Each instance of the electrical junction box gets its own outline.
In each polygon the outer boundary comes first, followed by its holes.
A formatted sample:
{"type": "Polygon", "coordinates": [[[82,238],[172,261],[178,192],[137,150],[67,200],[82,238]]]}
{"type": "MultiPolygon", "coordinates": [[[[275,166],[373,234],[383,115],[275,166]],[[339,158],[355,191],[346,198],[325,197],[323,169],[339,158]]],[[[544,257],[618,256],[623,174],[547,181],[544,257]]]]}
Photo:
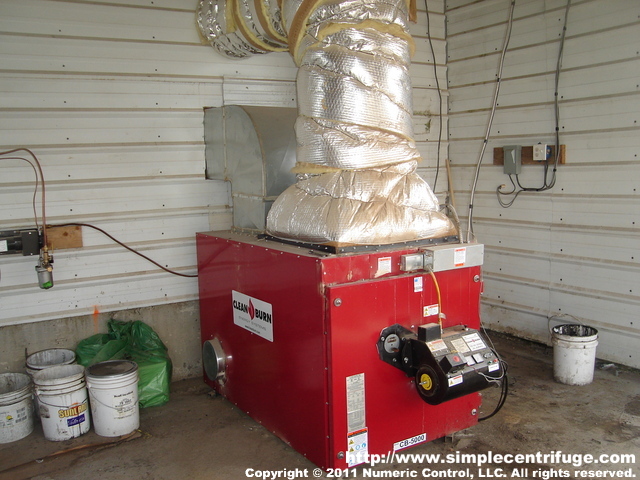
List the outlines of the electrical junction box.
{"type": "Polygon", "coordinates": [[[503,168],[505,174],[513,174],[518,175],[521,171],[521,152],[522,148],[519,144],[514,146],[503,146],[504,160],[504,164],[503,168]]]}
{"type": "Polygon", "coordinates": [[[537,144],[533,146],[533,161],[544,161],[548,160],[551,156],[551,147],[547,144],[537,144]]]}
{"type": "Polygon", "coordinates": [[[425,248],[425,256],[424,267],[434,272],[437,272],[462,268],[480,266],[483,264],[484,254],[484,244],[454,244],[452,245],[440,245],[425,248]]]}

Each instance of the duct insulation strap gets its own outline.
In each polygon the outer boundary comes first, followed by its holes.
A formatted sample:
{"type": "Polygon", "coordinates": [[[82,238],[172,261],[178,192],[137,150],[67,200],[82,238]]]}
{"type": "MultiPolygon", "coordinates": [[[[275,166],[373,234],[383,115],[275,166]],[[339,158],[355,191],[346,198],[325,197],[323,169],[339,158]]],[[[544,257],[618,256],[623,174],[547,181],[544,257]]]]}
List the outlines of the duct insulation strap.
{"type": "Polygon", "coordinates": [[[456,229],[447,216],[440,212],[436,197],[428,185],[415,171],[420,157],[414,142],[409,64],[414,45],[408,31],[408,3],[404,0],[282,0],[282,10],[276,0],[200,0],[197,17],[201,33],[221,54],[239,58],[250,54],[286,50],[285,43],[299,67],[297,80],[298,110],[296,125],[298,182],[283,192],[274,203],[267,217],[267,231],[274,236],[318,243],[355,244],[387,244],[456,234],[456,229]]]}

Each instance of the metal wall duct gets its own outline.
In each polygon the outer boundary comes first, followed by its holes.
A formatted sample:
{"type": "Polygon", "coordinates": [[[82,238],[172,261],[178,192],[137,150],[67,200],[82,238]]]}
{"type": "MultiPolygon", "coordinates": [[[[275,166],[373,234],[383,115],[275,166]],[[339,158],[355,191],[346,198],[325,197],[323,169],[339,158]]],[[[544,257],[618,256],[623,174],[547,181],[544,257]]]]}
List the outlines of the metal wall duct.
{"type": "Polygon", "coordinates": [[[266,216],[275,199],[297,179],[291,171],[296,163],[296,143],[293,132],[293,126],[296,119],[296,112],[294,108],[228,106],[216,108],[207,108],[204,115],[206,175],[209,179],[224,180],[230,182],[233,205],[233,224],[235,228],[264,232],[266,228],[266,216]]]}
{"type": "Polygon", "coordinates": [[[452,223],[439,209],[438,201],[429,186],[415,171],[420,157],[413,139],[411,84],[408,70],[413,43],[408,31],[408,3],[404,0],[283,1],[282,12],[277,13],[272,1],[254,0],[253,11],[260,12],[261,31],[248,8],[238,9],[244,0],[201,0],[197,15],[200,31],[219,52],[234,57],[281,50],[282,37],[270,36],[267,26],[287,35],[288,48],[299,67],[297,80],[298,100],[298,116],[296,123],[298,181],[282,193],[274,203],[267,219],[267,231],[274,236],[318,243],[363,244],[386,244],[455,234],[456,230],[452,223]]]}

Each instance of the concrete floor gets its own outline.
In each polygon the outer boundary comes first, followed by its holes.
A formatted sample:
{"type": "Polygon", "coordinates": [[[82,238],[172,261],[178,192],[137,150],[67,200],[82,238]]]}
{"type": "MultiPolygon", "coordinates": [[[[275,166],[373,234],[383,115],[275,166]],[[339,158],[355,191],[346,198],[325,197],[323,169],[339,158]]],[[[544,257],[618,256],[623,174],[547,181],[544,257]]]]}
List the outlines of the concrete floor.
{"type": "MultiPolygon", "coordinates": [[[[640,372],[598,362],[594,383],[578,388],[553,382],[552,352],[550,348],[507,337],[492,335],[498,350],[509,364],[510,392],[505,406],[496,416],[450,438],[437,440],[402,452],[407,453],[454,454],[459,453],[529,454],[558,452],[574,454],[609,455],[611,460],[622,454],[635,454],[636,460],[619,464],[595,464],[579,466],[542,459],[517,466],[494,460],[481,466],[465,463],[432,465],[419,461],[378,465],[372,469],[363,465],[350,472],[347,478],[410,476],[417,478],[457,477],[462,478],[500,478],[501,473],[508,478],[587,478],[607,475],[640,476],[640,372]]],[[[56,443],[45,440],[39,424],[32,434],[23,440],[0,446],[0,480],[74,480],[98,478],[102,480],[140,479],[169,480],[192,479],[246,479],[246,469],[280,471],[282,475],[296,468],[308,478],[313,478],[314,465],[221,397],[213,397],[199,378],[174,383],[170,402],[164,406],[141,410],[141,429],[127,438],[114,440],[97,436],[93,431],[77,439],[56,443]]],[[[491,411],[499,393],[496,388],[484,392],[483,415],[491,411]]]]}

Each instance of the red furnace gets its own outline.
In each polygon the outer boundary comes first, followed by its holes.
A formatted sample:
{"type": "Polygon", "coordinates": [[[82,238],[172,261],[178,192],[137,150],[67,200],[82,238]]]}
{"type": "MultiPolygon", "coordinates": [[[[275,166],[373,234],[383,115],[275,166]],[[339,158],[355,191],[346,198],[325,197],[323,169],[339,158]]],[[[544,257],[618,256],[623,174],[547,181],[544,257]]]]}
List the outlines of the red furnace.
{"type": "Polygon", "coordinates": [[[332,254],[324,247],[291,244],[235,232],[210,232],[197,235],[202,340],[205,382],[314,463],[323,468],[344,468],[365,462],[370,454],[384,455],[476,425],[480,400],[478,391],[503,374],[498,358],[479,331],[479,301],[482,285],[483,245],[430,240],[395,246],[345,247],[332,254]]]}

